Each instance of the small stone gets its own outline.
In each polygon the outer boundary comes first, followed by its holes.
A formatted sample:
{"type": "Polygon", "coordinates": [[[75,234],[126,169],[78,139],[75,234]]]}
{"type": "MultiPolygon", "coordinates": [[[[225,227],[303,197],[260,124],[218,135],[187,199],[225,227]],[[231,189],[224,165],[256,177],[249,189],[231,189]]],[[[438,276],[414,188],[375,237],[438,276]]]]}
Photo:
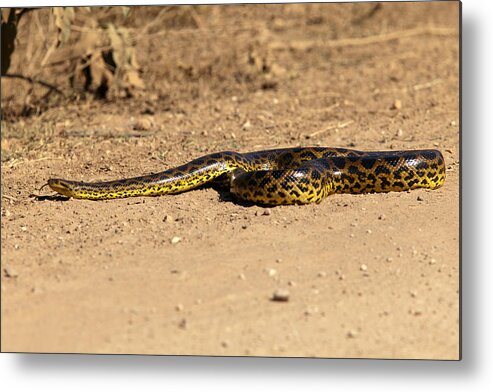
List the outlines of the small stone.
{"type": "Polygon", "coordinates": [[[309,316],[315,314],[319,312],[319,308],[316,306],[311,306],[304,311],[304,315],[309,316]]]}
{"type": "Polygon", "coordinates": [[[456,125],[456,121],[451,121],[450,124],[450,126],[455,126],[456,125]]]}
{"type": "Polygon", "coordinates": [[[174,237],[171,239],[171,243],[174,244],[176,244],[180,242],[181,241],[181,237],[174,237]]]}
{"type": "Polygon", "coordinates": [[[371,228],[370,230],[369,228],[366,232],[368,233],[366,234],[371,234],[372,232],[371,228]]]}
{"type": "Polygon", "coordinates": [[[243,127],[242,125],[243,129],[247,129],[251,128],[251,124],[250,121],[247,120],[243,125],[243,127]]]}
{"type": "Polygon", "coordinates": [[[431,260],[430,258],[429,264],[432,265],[436,264],[436,259],[432,258],[431,260]]]}
{"type": "Polygon", "coordinates": [[[245,224],[244,223],[241,227],[243,228],[241,229],[247,229],[248,226],[245,224]]]}
{"type": "Polygon", "coordinates": [[[37,286],[34,286],[31,288],[31,292],[34,294],[39,294],[43,291],[37,286]]]}
{"type": "Polygon", "coordinates": [[[280,259],[279,257],[277,260],[276,258],[276,263],[281,263],[282,261],[281,257],[280,259]]]}
{"type": "Polygon", "coordinates": [[[133,129],[136,130],[143,130],[145,131],[150,130],[153,124],[151,119],[147,118],[141,118],[137,120],[136,120],[134,124],[133,125],[133,129]]]}
{"type": "Polygon", "coordinates": [[[349,338],[355,338],[357,336],[357,332],[353,330],[349,330],[346,335],[349,338]]]}
{"type": "Polygon", "coordinates": [[[385,220],[386,218],[387,217],[383,214],[379,215],[378,219],[381,220],[385,220]]]}
{"type": "Polygon", "coordinates": [[[183,304],[178,304],[175,306],[175,310],[179,312],[183,311],[184,307],[183,304]]]}
{"type": "Polygon", "coordinates": [[[179,328],[182,329],[186,329],[187,327],[187,321],[184,317],[183,319],[181,319],[178,325],[179,328]]]}
{"type": "Polygon", "coordinates": [[[413,299],[414,298],[417,296],[417,292],[415,291],[410,291],[410,295],[413,299]]]}
{"type": "Polygon", "coordinates": [[[277,273],[277,271],[275,269],[269,268],[267,269],[266,270],[266,271],[270,277],[272,277],[276,275],[277,273]]]}
{"type": "Polygon", "coordinates": [[[238,276],[239,279],[241,280],[245,280],[246,278],[244,274],[242,273],[241,272],[238,276]]]}
{"type": "Polygon", "coordinates": [[[170,215],[165,215],[163,219],[163,222],[169,223],[173,222],[173,217],[170,215]]]}
{"type": "Polygon", "coordinates": [[[17,272],[13,267],[7,266],[4,269],[4,271],[5,277],[10,278],[14,278],[18,277],[18,273],[17,272]]]}
{"type": "Polygon", "coordinates": [[[418,196],[417,199],[417,201],[424,201],[423,197],[422,196],[418,196]]]}
{"type": "Polygon", "coordinates": [[[319,272],[318,272],[317,276],[319,277],[323,277],[322,278],[327,276],[327,273],[325,271],[321,271],[319,272]]]}
{"type": "Polygon", "coordinates": [[[222,341],[221,344],[221,345],[223,348],[227,348],[229,345],[230,344],[226,341],[222,341]]]}
{"type": "Polygon", "coordinates": [[[397,99],[396,99],[393,104],[391,108],[395,110],[400,110],[402,108],[402,104],[401,100],[397,99]]]}
{"type": "Polygon", "coordinates": [[[357,222],[352,222],[350,225],[350,226],[355,227],[359,226],[358,225],[357,222]]]}
{"type": "Polygon", "coordinates": [[[22,226],[21,229],[23,231],[27,231],[27,227],[26,226],[22,226]]]}
{"type": "Polygon", "coordinates": [[[292,287],[293,287],[297,284],[293,281],[288,281],[288,285],[292,287]]]}
{"type": "Polygon", "coordinates": [[[398,129],[396,133],[397,138],[398,137],[401,137],[403,135],[403,131],[402,129],[398,129]]]}
{"type": "Polygon", "coordinates": [[[393,258],[391,257],[387,257],[386,261],[390,263],[391,262],[393,261],[393,258]]]}
{"type": "Polygon", "coordinates": [[[368,269],[367,265],[366,264],[362,264],[360,267],[360,270],[363,271],[367,271],[368,269]]]}
{"type": "Polygon", "coordinates": [[[271,215],[272,211],[271,213],[271,209],[267,208],[265,209],[264,210],[262,214],[263,215],[267,216],[271,215]]]}
{"type": "Polygon", "coordinates": [[[281,302],[285,302],[289,301],[290,294],[289,291],[288,291],[284,289],[278,289],[273,293],[272,298],[273,301],[281,302]]]}

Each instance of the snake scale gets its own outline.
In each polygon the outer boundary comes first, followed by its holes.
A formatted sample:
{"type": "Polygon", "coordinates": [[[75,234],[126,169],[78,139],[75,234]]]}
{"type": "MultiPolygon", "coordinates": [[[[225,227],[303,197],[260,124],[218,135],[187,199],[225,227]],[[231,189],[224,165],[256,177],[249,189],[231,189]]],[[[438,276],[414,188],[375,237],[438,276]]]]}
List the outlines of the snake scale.
{"type": "Polygon", "coordinates": [[[53,190],[65,196],[81,199],[101,200],[137,196],[152,196],[181,193],[211,182],[218,181],[227,182],[232,193],[238,200],[264,205],[303,204],[319,202],[329,195],[336,193],[350,193],[354,194],[378,192],[403,191],[419,188],[435,189],[443,185],[445,178],[445,164],[442,154],[437,150],[380,151],[366,152],[351,149],[320,147],[298,147],[243,153],[228,151],[215,153],[198,158],[183,165],[150,175],[105,182],[82,182],[57,179],[49,179],[48,184],[53,190]]]}

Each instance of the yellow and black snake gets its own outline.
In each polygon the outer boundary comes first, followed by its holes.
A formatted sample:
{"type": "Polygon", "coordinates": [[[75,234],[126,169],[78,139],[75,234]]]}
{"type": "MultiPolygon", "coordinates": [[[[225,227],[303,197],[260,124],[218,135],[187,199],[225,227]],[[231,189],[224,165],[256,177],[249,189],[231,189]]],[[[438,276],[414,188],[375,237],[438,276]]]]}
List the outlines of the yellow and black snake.
{"type": "Polygon", "coordinates": [[[437,150],[381,151],[368,152],[339,148],[313,147],[299,147],[244,153],[228,151],[203,156],[181,166],[157,173],[144,176],[113,181],[88,183],[58,179],[49,179],[48,184],[54,191],[69,197],[94,200],[120,198],[135,196],[152,196],[180,193],[217,180],[227,181],[231,192],[236,198],[243,201],[266,205],[299,204],[317,203],[332,193],[351,193],[355,194],[377,192],[402,191],[418,188],[435,189],[443,185],[445,178],[445,164],[442,154],[437,150]]]}

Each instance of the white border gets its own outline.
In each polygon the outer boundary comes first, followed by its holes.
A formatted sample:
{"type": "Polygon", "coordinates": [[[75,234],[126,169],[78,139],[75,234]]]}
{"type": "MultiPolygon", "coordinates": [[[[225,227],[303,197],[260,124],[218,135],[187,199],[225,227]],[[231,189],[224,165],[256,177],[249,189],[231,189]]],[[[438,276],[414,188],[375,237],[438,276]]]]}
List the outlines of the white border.
{"type": "MultiPolygon", "coordinates": [[[[220,391],[253,390],[272,390],[293,391],[331,388],[335,391],[451,391],[485,391],[493,385],[492,370],[493,258],[487,258],[488,244],[491,240],[492,196],[491,154],[493,129],[491,92],[493,88],[492,35],[491,2],[478,0],[463,0],[463,141],[462,150],[463,172],[463,260],[463,360],[459,362],[280,359],[112,356],[0,354],[0,381],[4,390],[55,391],[69,390],[86,392],[94,390],[141,391],[157,387],[166,390],[220,391]]],[[[2,6],[83,5],[118,5],[135,4],[135,1],[31,1],[2,0],[2,6]]],[[[177,1],[172,3],[208,3],[203,1],[177,1]]],[[[145,4],[163,4],[163,2],[150,0],[145,4]]],[[[214,1],[214,3],[230,3],[230,1],[214,1]]]]}

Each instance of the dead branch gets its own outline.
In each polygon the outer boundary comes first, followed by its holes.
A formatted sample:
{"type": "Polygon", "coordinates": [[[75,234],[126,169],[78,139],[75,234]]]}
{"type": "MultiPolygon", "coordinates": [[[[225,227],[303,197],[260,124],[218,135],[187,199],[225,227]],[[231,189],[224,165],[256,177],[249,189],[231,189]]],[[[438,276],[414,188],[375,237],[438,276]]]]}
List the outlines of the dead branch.
{"type": "Polygon", "coordinates": [[[334,48],[354,46],[362,46],[381,43],[393,40],[412,37],[420,35],[429,35],[446,36],[458,34],[457,33],[456,29],[429,26],[380,34],[366,37],[348,38],[344,38],[332,40],[328,40],[312,41],[302,40],[286,42],[280,41],[274,41],[269,45],[272,50],[285,50],[289,49],[304,50],[314,48],[334,48]]]}
{"type": "Polygon", "coordinates": [[[20,74],[13,74],[9,73],[9,74],[2,75],[2,77],[13,78],[24,80],[32,84],[38,84],[51,90],[63,96],[64,96],[64,93],[59,89],[55,86],[47,82],[40,80],[34,79],[31,77],[20,74]]]}

